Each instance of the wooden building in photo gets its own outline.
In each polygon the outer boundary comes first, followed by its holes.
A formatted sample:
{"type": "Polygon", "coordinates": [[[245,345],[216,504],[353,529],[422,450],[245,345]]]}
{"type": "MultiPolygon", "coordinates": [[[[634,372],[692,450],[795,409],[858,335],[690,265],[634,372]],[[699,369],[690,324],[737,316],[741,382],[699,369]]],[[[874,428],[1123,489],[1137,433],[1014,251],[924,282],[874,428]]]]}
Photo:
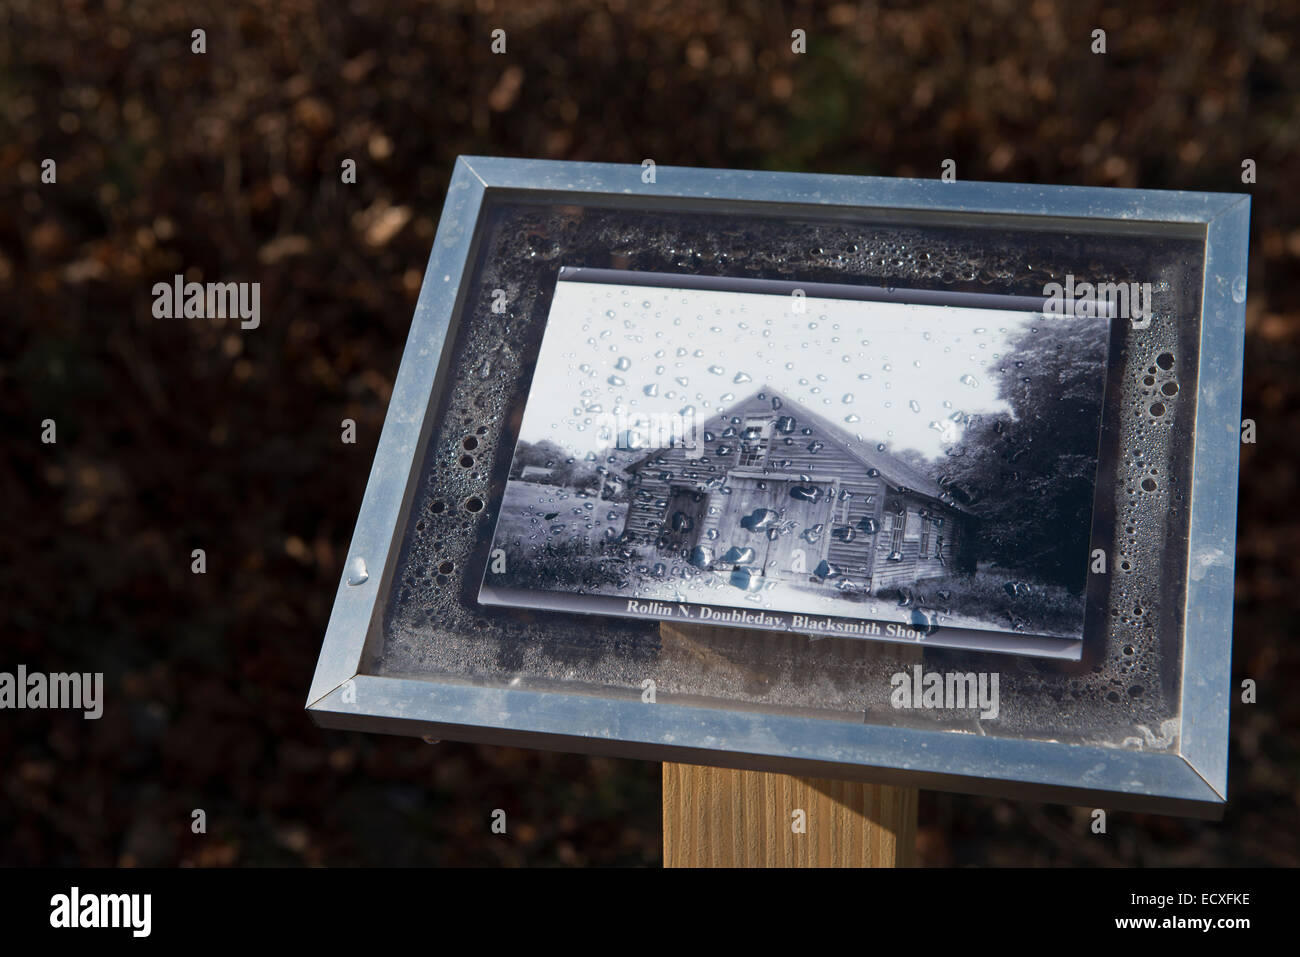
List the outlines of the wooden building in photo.
{"type": "Polygon", "coordinates": [[[624,530],[624,541],[651,544],[659,551],[689,560],[698,567],[733,573],[733,581],[761,583],[761,579],[859,589],[872,593],[955,572],[971,570],[972,515],[955,504],[932,479],[910,463],[877,448],[878,443],[858,438],[794,401],[766,387],[711,418],[673,448],[653,451],[631,465],[632,493],[624,530]]]}

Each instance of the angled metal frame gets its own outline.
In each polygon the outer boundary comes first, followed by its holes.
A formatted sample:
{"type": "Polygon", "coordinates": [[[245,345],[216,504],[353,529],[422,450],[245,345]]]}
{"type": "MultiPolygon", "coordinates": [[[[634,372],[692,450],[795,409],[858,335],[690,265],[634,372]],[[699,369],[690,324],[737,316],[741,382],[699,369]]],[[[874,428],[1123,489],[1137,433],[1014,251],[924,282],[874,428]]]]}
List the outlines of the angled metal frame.
{"type": "Polygon", "coordinates": [[[918,787],[1218,818],[1226,801],[1233,575],[1244,341],[1249,197],[1241,194],[1088,188],[657,167],[654,183],[643,183],[641,166],[461,156],[456,165],[307,702],[312,719],[328,727],[855,779],[918,787]],[[928,211],[957,217],[997,215],[1102,221],[1105,229],[1123,229],[1125,223],[1183,225],[1206,241],[1197,393],[1178,752],[1152,752],[850,723],[742,710],[641,702],[639,694],[603,697],[361,674],[367,642],[379,638],[383,608],[434,413],[435,387],[445,372],[449,328],[462,305],[464,279],[474,257],[478,217],[488,189],[547,197],[565,193],[609,197],[733,201],[755,204],[928,211]]]}

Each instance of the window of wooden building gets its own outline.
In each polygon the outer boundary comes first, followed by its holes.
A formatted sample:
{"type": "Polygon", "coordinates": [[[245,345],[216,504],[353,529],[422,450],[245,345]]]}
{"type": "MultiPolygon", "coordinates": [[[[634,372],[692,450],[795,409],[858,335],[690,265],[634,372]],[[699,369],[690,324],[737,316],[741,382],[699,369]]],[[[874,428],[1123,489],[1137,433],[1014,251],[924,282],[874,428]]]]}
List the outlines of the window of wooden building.
{"type": "Polygon", "coordinates": [[[769,447],[772,424],[771,418],[747,418],[740,435],[738,466],[743,467],[761,467],[765,464],[769,447]]]}
{"type": "Polygon", "coordinates": [[[908,512],[904,510],[888,517],[892,519],[892,528],[891,553],[901,553],[905,533],[907,525],[908,512]]]}

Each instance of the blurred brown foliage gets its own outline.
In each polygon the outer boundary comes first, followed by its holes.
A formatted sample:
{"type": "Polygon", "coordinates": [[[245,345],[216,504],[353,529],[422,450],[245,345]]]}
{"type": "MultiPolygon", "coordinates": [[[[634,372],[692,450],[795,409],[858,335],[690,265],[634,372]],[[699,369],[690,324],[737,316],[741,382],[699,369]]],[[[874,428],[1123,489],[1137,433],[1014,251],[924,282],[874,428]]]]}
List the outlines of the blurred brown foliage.
{"type": "Polygon", "coordinates": [[[952,157],[961,179],[1242,191],[1254,194],[1245,413],[1258,422],[1259,443],[1243,448],[1234,675],[1258,680],[1260,704],[1234,706],[1231,806],[1222,824],[1115,813],[1106,838],[1088,835],[1086,810],[925,793],[919,848],[924,864],[1297,864],[1300,696],[1296,696],[1300,542],[1296,504],[1300,161],[1300,11],[1294,3],[804,3],[539,0],[530,3],[283,0],[224,4],[160,0],[7,0],[0,13],[0,408],[4,423],[0,666],[106,672],[108,709],[97,724],[62,713],[7,713],[0,723],[0,864],[639,864],[659,861],[659,769],[656,765],[318,731],[301,711],[455,155],[462,153],[932,177],[952,157]],[[154,320],[150,287],[180,271],[190,279],[261,282],[263,323],[254,334],[223,322],[154,320]],[[495,807],[510,813],[509,839],[489,834],[495,807]],[[190,574],[190,549],[207,549],[208,574],[190,574]],[[341,419],[358,421],[358,445],[339,442],[341,419]],[[42,159],[57,160],[57,186],[39,182],[42,159]],[[193,808],[207,811],[209,834],[190,833],[193,808]],[[1258,163],[1258,186],[1240,183],[1244,158],[1258,163]],[[58,445],[38,441],[45,418],[57,421],[58,445]],[[357,161],[357,185],[339,183],[344,158],[357,161]],[[207,54],[190,53],[192,29],[206,29],[207,54]],[[1096,27],[1107,30],[1108,54],[1088,50],[1096,27]],[[494,28],[507,30],[507,54],[490,53],[494,28]],[[793,29],[807,31],[807,53],[791,53],[793,29]]]}

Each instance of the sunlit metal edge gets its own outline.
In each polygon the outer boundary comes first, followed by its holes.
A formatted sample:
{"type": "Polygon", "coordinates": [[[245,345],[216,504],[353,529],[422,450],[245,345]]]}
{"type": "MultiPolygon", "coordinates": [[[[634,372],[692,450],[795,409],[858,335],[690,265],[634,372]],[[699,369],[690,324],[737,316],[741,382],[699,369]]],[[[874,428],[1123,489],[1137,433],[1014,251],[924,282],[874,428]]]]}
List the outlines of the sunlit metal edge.
{"type": "Polygon", "coordinates": [[[369,635],[380,626],[382,602],[388,588],[402,526],[401,520],[417,477],[416,465],[423,450],[434,387],[446,360],[444,347],[460,293],[485,190],[483,182],[466,163],[458,162],[452,177],[360,509],[308,698],[309,705],[357,674],[369,635]],[[359,586],[346,584],[354,559],[365,560],[370,577],[359,586]]]}
{"type": "Polygon", "coordinates": [[[1232,297],[1233,282],[1246,283],[1248,266],[1249,198],[1244,197],[1207,226],[1198,368],[1187,566],[1181,706],[1180,751],[1216,792],[1226,799],[1229,720],[1231,699],[1231,656],[1238,479],[1241,442],[1241,407],[1244,367],[1245,295],[1239,303],[1232,297]]]}
{"type": "Polygon", "coordinates": [[[877,783],[1097,807],[1216,818],[1222,813],[1222,799],[1177,752],[1144,751],[913,729],[660,702],[644,704],[636,691],[623,698],[477,686],[358,675],[349,696],[338,689],[312,707],[313,720],[326,727],[659,761],[674,761],[803,775],[873,781],[877,783]]]}
{"type": "Polygon", "coordinates": [[[1240,202],[1243,194],[1208,192],[1088,187],[861,176],[656,166],[654,183],[642,183],[642,165],[463,156],[458,161],[469,165],[488,188],[672,197],[911,210],[989,213],[1089,219],[1133,220],[1141,222],[1203,224],[1213,220],[1240,202]]]}

